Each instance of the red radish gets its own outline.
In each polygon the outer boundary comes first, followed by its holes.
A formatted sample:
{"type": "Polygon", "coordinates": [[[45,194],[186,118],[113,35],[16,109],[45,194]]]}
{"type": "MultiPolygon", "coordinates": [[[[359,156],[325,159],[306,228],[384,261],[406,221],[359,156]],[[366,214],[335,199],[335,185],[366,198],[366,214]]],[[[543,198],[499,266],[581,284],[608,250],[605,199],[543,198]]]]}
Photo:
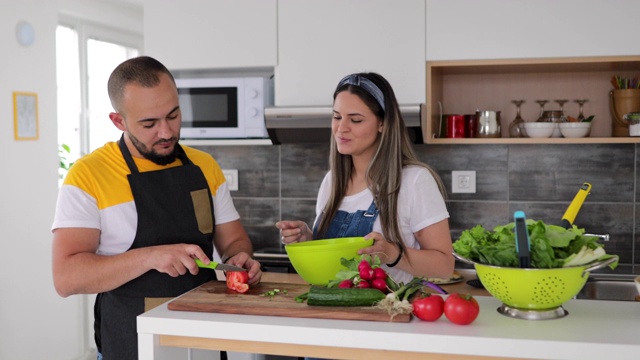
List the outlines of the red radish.
{"type": "Polygon", "coordinates": [[[371,285],[368,281],[364,280],[361,280],[356,286],[356,287],[361,288],[370,288],[371,286],[371,285]]]}
{"type": "Polygon", "coordinates": [[[371,265],[366,259],[363,259],[359,262],[358,267],[359,271],[361,267],[365,267],[367,268],[371,267],[371,265]]]}
{"type": "Polygon", "coordinates": [[[387,287],[386,282],[384,279],[376,278],[371,282],[371,286],[376,289],[380,290],[386,293],[388,292],[388,288],[387,287]]]}
{"type": "Polygon", "coordinates": [[[369,281],[374,279],[374,270],[370,268],[368,269],[363,269],[359,271],[359,276],[360,274],[361,279],[369,281]]]}
{"type": "Polygon", "coordinates": [[[371,269],[371,266],[367,260],[362,260],[358,265],[358,271],[367,270],[371,269]]]}
{"type": "Polygon", "coordinates": [[[353,287],[353,283],[350,279],[346,279],[346,280],[341,281],[338,286],[340,288],[351,288],[353,287]]]}
{"type": "Polygon", "coordinates": [[[374,271],[374,278],[376,279],[380,279],[384,280],[386,279],[388,275],[387,274],[383,269],[378,267],[378,268],[373,269],[374,271]]]}

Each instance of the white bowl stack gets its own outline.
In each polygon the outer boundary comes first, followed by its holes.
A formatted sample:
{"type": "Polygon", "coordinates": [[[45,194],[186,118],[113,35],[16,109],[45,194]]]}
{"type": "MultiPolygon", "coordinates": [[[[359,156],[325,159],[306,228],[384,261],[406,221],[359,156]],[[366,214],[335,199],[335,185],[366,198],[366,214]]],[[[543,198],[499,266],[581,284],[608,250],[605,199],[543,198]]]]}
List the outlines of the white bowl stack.
{"type": "Polygon", "coordinates": [[[560,131],[563,137],[568,138],[579,138],[588,136],[590,132],[591,128],[591,122],[566,122],[564,123],[560,123],[559,126],[560,131]]]}
{"type": "Polygon", "coordinates": [[[522,129],[524,135],[531,138],[547,138],[551,137],[556,129],[557,129],[558,123],[548,122],[526,122],[519,125],[523,128],[522,129]]]}

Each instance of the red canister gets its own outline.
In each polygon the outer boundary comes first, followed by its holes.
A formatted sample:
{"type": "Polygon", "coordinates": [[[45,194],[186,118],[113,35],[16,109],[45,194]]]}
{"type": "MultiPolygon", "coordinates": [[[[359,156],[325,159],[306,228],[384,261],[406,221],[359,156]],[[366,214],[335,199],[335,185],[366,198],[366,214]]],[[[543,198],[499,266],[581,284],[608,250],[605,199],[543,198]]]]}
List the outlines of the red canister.
{"type": "Polygon", "coordinates": [[[466,114],[468,115],[464,115],[465,121],[465,137],[468,138],[473,138],[476,136],[477,130],[477,118],[476,114],[466,114]]]}
{"type": "Polygon", "coordinates": [[[465,119],[464,115],[447,115],[447,138],[465,138],[465,119]]]}

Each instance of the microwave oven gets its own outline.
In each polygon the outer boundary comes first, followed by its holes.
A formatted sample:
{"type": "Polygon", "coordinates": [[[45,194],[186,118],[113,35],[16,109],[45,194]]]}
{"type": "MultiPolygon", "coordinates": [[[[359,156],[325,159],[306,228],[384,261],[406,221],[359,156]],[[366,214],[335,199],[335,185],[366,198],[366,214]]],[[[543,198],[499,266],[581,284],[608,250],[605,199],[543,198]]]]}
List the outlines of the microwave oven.
{"type": "Polygon", "coordinates": [[[176,78],[175,80],[178,91],[179,101],[182,117],[181,139],[227,139],[268,138],[264,116],[264,108],[273,103],[273,81],[266,77],[218,77],[216,78],[176,78]]]}

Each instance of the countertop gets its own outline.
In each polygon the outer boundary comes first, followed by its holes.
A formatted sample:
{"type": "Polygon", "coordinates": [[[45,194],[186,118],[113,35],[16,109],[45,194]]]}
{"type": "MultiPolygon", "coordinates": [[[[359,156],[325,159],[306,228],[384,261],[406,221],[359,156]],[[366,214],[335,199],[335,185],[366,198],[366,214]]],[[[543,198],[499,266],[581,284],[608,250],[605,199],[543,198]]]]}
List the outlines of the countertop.
{"type": "MultiPolygon", "coordinates": [[[[424,322],[414,318],[408,323],[395,323],[343,320],[311,319],[268,316],[239,315],[172,311],[164,304],[138,317],[140,359],[159,359],[165,346],[174,346],[228,350],[291,356],[310,356],[338,358],[383,358],[392,355],[404,358],[490,358],[494,357],[552,359],[604,359],[608,358],[627,359],[637,358],[640,353],[640,306],[635,302],[598,301],[590,300],[570,300],[562,306],[570,313],[566,317],[550,320],[524,320],[511,318],[498,313],[497,309],[501,304],[497,299],[477,293],[481,311],[477,320],[468,326],[455,325],[443,317],[434,322],[424,322]]],[[[464,282],[443,287],[450,292],[469,292],[484,291],[466,285],[466,278],[464,282]]],[[[298,278],[285,274],[265,273],[264,281],[302,281],[298,278]]]]}
{"type": "MultiPolygon", "coordinates": [[[[491,296],[485,289],[478,289],[467,284],[467,280],[477,279],[474,269],[455,269],[463,276],[463,280],[457,283],[452,284],[440,285],[444,290],[450,293],[456,292],[474,295],[475,296],[491,296]]],[[[269,282],[280,282],[302,284],[306,284],[298,274],[290,274],[271,272],[264,272],[263,275],[262,281],[269,282]]]]}

